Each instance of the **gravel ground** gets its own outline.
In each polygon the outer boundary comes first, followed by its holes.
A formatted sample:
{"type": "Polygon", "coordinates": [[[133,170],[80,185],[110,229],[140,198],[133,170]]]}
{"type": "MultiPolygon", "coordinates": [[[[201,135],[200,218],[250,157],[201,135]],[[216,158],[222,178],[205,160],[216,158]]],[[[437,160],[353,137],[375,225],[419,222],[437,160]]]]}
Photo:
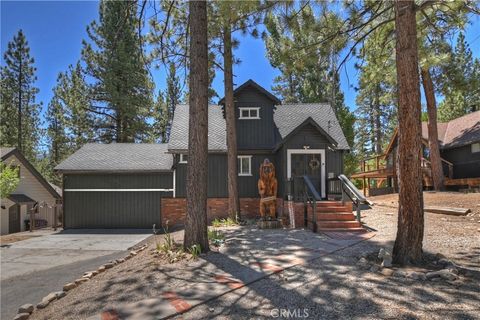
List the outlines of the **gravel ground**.
{"type": "MultiPolygon", "coordinates": [[[[377,252],[382,247],[391,247],[395,238],[397,216],[394,208],[375,205],[373,209],[362,212],[363,220],[368,226],[378,230],[374,238],[330,255],[319,258],[304,265],[294,267],[234,291],[197,307],[177,318],[182,319],[211,319],[294,318],[329,319],[480,319],[480,272],[474,272],[454,282],[425,282],[404,278],[387,277],[361,268],[356,264],[361,254],[377,252]]],[[[33,314],[31,319],[82,319],[120,303],[137,301],[145,298],[158,296],[160,292],[174,288],[184,281],[185,262],[169,265],[153,258],[148,249],[124,263],[113,268],[75,289],[64,298],[33,314]]],[[[441,253],[465,267],[478,268],[480,253],[480,216],[477,209],[468,218],[426,213],[424,247],[426,252],[441,253]]],[[[459,206],[466,203],[478,205],[480,195],[468,195],[445,193],[449,200],[443,200],[451,206],[459,206]],[[457,195],[462,199],[452,200],[451,195],[455,199],[457,195]]],[[[194,277],[201,280],[205,272],[203,259],[188,263],[194,277]]],[[[217,260],[221,255],[214,252],[209,254],[206,260],[217,260]]],[[[433,200],[438,206],[443,194],[436,194],[433,200]]],[[[180,240],[181,231],[174,235],[180,240]]],[[[425,196],[427,206],[430,195],[425,196]]],[[[234,231],[228,237],[235,237],[234,231]]],[[[152,248],[155,242],[150,239],[152,248]]]]}

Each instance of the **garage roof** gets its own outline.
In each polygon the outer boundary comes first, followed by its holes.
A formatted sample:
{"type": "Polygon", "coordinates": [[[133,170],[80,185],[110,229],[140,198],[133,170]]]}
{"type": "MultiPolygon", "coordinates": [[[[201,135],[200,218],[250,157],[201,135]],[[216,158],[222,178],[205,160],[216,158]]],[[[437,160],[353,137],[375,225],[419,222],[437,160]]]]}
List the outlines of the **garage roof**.
{"type": "Polygon", "coordinates": [[[173,163],[173,156],[167,153],[167,144],[148,144],[122,143],[100,144],[89,143],[85,145],[61,163],[55,167],[55,171],[64,172],[153,172],[171,171],[173,163]]]}

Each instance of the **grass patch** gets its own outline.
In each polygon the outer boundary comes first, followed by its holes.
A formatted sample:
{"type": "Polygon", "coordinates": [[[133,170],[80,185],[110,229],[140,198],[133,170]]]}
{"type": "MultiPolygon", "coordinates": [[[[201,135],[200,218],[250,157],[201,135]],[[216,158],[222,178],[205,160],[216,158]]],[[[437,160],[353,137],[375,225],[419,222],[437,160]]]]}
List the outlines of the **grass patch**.
{"type": "Polygon", "coordinates": [[[215,218],[212,222],[212,226],[216,228],[217,227],[223,227],[234,226],[238,225],[236,221],[230,217],[225,219],[221,219],[215,218]]]}

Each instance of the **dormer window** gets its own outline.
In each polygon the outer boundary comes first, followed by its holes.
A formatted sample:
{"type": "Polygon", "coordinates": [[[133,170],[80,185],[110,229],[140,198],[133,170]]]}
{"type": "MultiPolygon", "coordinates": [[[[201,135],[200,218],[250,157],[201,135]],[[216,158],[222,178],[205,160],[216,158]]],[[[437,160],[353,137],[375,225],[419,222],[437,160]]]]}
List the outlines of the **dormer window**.
{"type": "Polygon", "coordinates": [[[260,115],[259,112],[260,108],[258,107],[239,107],[239,111],[240,113],[239,118],[240,120],[253,119],[260,119],[260,115]]]}

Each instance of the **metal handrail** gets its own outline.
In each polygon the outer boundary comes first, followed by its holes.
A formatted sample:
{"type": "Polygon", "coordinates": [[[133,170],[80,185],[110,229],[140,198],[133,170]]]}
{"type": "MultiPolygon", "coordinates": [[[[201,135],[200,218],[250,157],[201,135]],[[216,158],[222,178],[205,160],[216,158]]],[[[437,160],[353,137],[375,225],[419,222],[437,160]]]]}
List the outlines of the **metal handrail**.
{"type": "Polygon", "coordinates": [[[317,232],[316,206],[316,202],[321,200],[320,196],[309,177],[305,175],[303,178],[304,183],[306,187],[304,190],[304,224],[308,229],[308,203],[310,203],[312,210],[312,218],[313,232],[317,232]]]}
{"type": "Polygon", "coordinates": [[[342,184],[342,203],[344,204],[345,200],[345,196],[348,196],[352,202],[356,207],[356,215],[358,222],[361,222],[361,212],[360,205],[363,204],[368,203],[367,199],[361,194],[361,193],[345,175],[342,174],[338,176],[338,177],[342,184]],[[350,195],[352,193],[353,197],[350,195]],[[349,192],[346,191],[348,190],[349,192]]]}

